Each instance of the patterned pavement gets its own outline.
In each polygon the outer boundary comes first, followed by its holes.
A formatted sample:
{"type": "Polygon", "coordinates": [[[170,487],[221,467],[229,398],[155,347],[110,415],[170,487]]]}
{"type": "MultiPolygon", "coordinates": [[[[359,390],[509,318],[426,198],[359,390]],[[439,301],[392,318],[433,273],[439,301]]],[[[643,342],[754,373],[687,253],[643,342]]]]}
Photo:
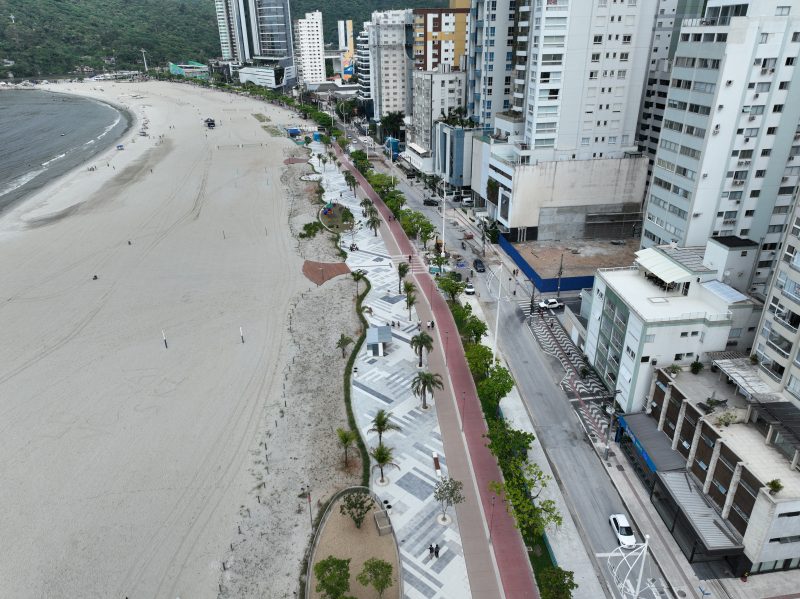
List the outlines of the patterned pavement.
{"type": "Polygon", "coordinates": [[[587,377],[582,378],[580,374],[583,367],[589,368],[580,351],[574,344],[556,317],[548,310],[537,309],[529,325],[537,341],[544,352],[558,359],[564,369],[565,374],[560,384],[579,416],[592,442],[604,446],[608,427],[608,417],[602,407],[603,401],[609,397],[608,391],[591,368],[587,377]]]}
{"type": "MultiPolygon", "coordinates": [[[[403,430],[387,432],[383,442],[394,450],[394,460],[399,468],[387,467],[384,472],[389,484],[379,485],[380,473],[374,468],[370,487],[391,505],[391,520],[399,542],[404,593],[410,599],[452,598],[467,599],[471,596],[455,509],[448,510],[452,522],[445,526],[438,523],[439,504],[433,499],[433,489],[438,479],[432,454],[437,453],[442,475],[447,475],[447,462],[442,442],[434,400],[429,402],[431,409],[424,411],[410,390],[411,381],[417,372],[417,359],[408,342],[418,329],[416,311],[412,308],[410,321],[404,296],[398,294],[397,258],[389,256],[382,238],[364,227],[359,227],[352,240],[359,249],[349,253],[346,262],[352,271],[360,269],[366,272],[372,287],[363,305],[370,309],[364,313],[370,325],[392,325],[392,339],[380,358],[364,345],[356,359],[352,384],[353,408],[362,437],[369,448],[377,446],[377,434],[368,432],[373,417],[380,408],[391,412],[394,420],[403,430]],[[440,545],[439,558],[429,558],[429,544],[440,545]]],[[[343,175],[329,164],[323,173],[324,199],[338,202],[346,206],[360,219],[361,209],[359,202],[345,184],[343,175]]],[[[352,239],[349,234],[342,238],[342,249],[348,250],[352,239]]],[[[322,151],[322,145],[312,143],[311,150],[315,153],[322,151]]],[[[412,270],[425,268],[415,255],[417,264],[412,264],[412,270]]],[[[319,171],[321,166],[313,158],[311,164],[319,171]]]]}

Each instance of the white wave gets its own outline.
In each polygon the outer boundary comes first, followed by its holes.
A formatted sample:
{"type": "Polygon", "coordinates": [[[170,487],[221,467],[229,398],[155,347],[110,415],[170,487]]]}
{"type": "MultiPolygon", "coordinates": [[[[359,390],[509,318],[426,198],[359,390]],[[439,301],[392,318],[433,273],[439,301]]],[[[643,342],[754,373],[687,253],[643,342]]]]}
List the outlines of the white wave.
{"type": "Polygon", "coordinates": [[[22,186],[28,183],[46,170],[46,168],[42,168],[42,169],[31,171],[12,180],[4,187],[0,188],[0,197],[12,192],[22,186]]]}
{"type": "Polygon", "coordinates": [[[99,136],[95,138],[96,142],[104,137],[110,132],[120,123],[122,117],[119,113],[115,121],[104,129],[104,131],[99,136]]]}
{"type": "Polygon", "coordinates": [[[41,166],[46,167],[53,162],[57,161],[66,156],[66,152],[56,156],[47,161],[42,163],[41,166]]]}

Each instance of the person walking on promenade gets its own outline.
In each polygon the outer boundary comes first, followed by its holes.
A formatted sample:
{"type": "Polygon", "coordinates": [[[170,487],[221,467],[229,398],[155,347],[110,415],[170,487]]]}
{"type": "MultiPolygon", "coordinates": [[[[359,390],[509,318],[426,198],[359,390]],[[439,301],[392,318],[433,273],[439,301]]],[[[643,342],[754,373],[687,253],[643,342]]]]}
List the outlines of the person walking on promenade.
{"type": "Polygon", "coordinates": [[[434,554],[434,548],[432,544],[430,544],[428,550],[429,548],[429,557],[432,558],[433,558],[434,554]]]}
{"type": "Polygon", "coordinates": [[[439,557],[440,549],[438,544],[436,544],[434,548],[434,554],[437,559],[439,557]]]}

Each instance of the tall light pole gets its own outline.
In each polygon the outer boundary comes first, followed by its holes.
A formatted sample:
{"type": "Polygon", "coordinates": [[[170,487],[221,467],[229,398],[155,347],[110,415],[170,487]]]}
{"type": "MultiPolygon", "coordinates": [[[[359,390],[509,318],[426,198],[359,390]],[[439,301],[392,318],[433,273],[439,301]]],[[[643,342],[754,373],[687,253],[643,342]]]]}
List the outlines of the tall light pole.
{"type": "Polygon", "coordinates": [[[490,513],[489,534],[489,539],[490,545],[492,542],[492,535],[493,519],[495,502],[496,496],[493,495],[491,498],[491,509],[490,513]]]}
{"type": "Polygon", "coordinates": [[[622,393],[622,389],[616,389],[612,398],[612,401],[609,412],[609,421],[607,430],[606,435],[605,447],[604,452],[604,460],[607,460],[608,458],[610,446],[610,435],[613,423],[614,407],[615,401],[618,394],[622,393]]]}
{"type": "Polygon", "coordinates": [[[502,303],[501,295],[502,289],[503,267],[502,259],[499,264],[498,283],[497,300],[496,317],[494,337],[494,343],[493,362],[497,362],[499,338],[499,328],[500,312],[502,303]]]}

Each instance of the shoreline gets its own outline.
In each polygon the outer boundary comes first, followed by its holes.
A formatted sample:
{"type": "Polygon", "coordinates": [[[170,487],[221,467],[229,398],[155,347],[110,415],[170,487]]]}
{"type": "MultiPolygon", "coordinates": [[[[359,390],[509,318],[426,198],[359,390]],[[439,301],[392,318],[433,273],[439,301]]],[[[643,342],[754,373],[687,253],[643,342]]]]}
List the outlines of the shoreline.
{"type": "MultiPolygon", "coordinates": [[[[58,172],[37,182],[42,175],[46,174],[46,170],[36,175],[16,188],[7,192],[12,194],[22,187],[23,194],[11,200],[8,204],[0,206],[0,220],[7,214],[25,203],[29,198],[56,183],[63,177],[67,176],[91,163],[97,156],[107,151],[120,140],[126,137],[138,121],[133,113],[125,106],[117,103],[96,98],[88,95],[57,89],[51,89],[52,84],[46,86],[20,87],[8,88],[0,87],[0,93],[16,91],[25,92],[36,92],[48,94],[68,96],[107,106],[116,111],[125,123],[124,127],[118,135],[105,140],[88,156],[63,171],[58,172]]],[[[110,126],[109,133],[117,126],[116,122],[110,126]]],[[[82,145],[85,145],[97,138],[92,138],[82,145]]],[[[25,177],[28,173],[18,176],[17,179],[25,177]]],[[[104,137],[107,133],[103,133],[100,137],[104,137]]]]}
{"type": "Polygon", "coordinates": [[[161,82],[103,85],[104,93],[82,88],[89,95],[124,103],[137,119],[150,119],[149,138],[128,129],[125,151],[108,150],[37,192],[0,219],[5,300],[0,306],[9,344],[0,344],[0,411],[6,484],[0,490],[6,509],[1,530],[15,550],[0,568],[10,596],[172,596],[217,597],[228,546],[242,543],[236,526],[253,531],[245,546],[259,547],[275,578],[259,568],[241,584],[273,585],[281,596],[292,597],[309,517],[297,493],[301,484],[311,483],[320,498],[339,477],[331,466],[340,460],[330,417],[310,427],[322,401],[343,411],[340,385],[330,385],[331,364],[342,365],[334,344],[344,327],[336,309],[323,318],[329,332],[321,340],[318,319],[333,304],[351,306],[352,282],[345,277],[317,289],[303,274],[297,239],[291,236],[292,206],[314,201],[285,161],[300,149],[286,137],[272,137],[252,115],[265,114],[275,129],[297,119],[290,112],[255,99],[161,82]],[[287,315],[304,295],[310,302],[287,326],[287,315]],[[269,503],[257,500],[257,479],[265,481],[269,503]],[[207,116],[221,117],[217,129],[209,132],[201,122],[207,116]],[[320,372],[311,389],[303,359],[320,372]],[[312,351],[298,354],[294,343],[304,338],[312,351]],[[269,446],[269,468],[265,469],[261,441],[269,446]]]}

